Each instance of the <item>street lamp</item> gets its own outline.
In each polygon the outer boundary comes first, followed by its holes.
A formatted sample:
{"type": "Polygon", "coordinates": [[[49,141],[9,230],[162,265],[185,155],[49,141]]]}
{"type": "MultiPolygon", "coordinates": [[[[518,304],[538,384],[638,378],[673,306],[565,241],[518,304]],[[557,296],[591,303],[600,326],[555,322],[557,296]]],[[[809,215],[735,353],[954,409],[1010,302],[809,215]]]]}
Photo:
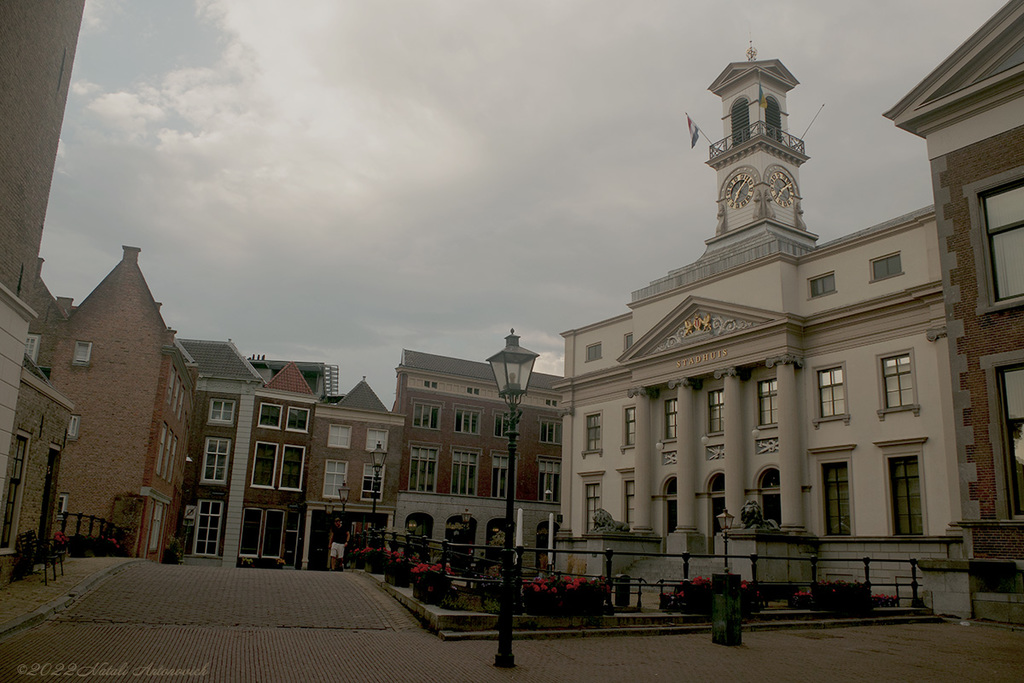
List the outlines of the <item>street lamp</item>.
{"type": "Polygon", "coordinates": [[[727,509],[723,509],[723,511],[716,517],[718,520],[723,533],[724,549],[724,564],[725,573],[729,573],[728,548],[728,531],[730,530],[734,515],[730,514],[727,509]]]}
{"type": "Polygon", "coordinates": [[[506,668],[515,667],[512,648],[513,613],[515,604],[514,586],[513,513],[516,479],[516,442],[521,411],[519,405],[527,391],[534,363],[539,355],[519,346],[519,338],[513,331],[506,338],[506,347],[488,359],[494,374],[500,397],[505,401],[508,411],[505,416],[508,445],[508,470],[506,492],[505,536],[504,541],[501,603],[498,622],[498,651],[495,657],[495,666],[506,668]]]}
{"type": "Polygon", "coordinates": [[[384,466],[387,453],[383,448],[381,442],[378,441],[375,449],[371,452],[373,473],[372,488],[371,492],[372,496],[372,505],[371,518],[372,522],[376,527],[376,517],[375,519],[377,500],[379,495],[381,480],[381,471],[384,466]]]}
{"type": "Polygon", "coordinates": [[[349,488],[344,486],[338,488],[338,494],[339,500],[342,506],[342,516],[343,528],[345,525],[346,506],[347,502],[349,493],[349,488]]]}

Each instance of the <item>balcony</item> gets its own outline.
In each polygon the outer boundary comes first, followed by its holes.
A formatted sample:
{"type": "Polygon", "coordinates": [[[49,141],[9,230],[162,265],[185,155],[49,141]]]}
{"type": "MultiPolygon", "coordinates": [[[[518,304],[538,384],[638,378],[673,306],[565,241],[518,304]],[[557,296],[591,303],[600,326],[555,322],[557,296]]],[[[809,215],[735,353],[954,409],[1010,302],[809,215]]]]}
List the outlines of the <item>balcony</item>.
{"type": "Polygon", "coordinates": [[[806,156],[804,141],[782,130],[763,121],[757,121],[744,130],[737,131],[725,138],[711,145],[709,149],[709,160],[713,160],[732,149],[748,141],[759,137],[771,140],[785,148],[802,156],[806,156]]]}

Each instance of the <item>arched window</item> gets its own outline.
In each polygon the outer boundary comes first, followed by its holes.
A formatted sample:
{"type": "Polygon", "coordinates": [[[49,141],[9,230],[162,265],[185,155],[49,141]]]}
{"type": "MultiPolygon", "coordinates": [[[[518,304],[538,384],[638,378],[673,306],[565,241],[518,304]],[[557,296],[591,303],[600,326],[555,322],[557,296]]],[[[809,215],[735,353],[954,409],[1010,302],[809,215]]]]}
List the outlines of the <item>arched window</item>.
{"type": "Polygon", "coordinates": [[[769,468],[763,472],[759,480],[759,487],[761,494],[761,503],[763,515],[766,520],[770,519],[781,525],[781,512],[780,479],[779,471],[774,468],[769,468]]]}
{"type": "Polygon", "coordinates": [[[433,520],[430,515],[423,513],[413,513],[408,516],[406,520],[406,533],[410,535],[432,537],[433,527],[433,520]]]}
{"type": "Polygon", "coordinates": [[[732,106],[731,110],[732,144],[737,145],[745,141],[749,138],[749,102],[744,98],[739,98],[732,106]]]}
{"type": "Polygon", "coordinates": [[[767,106],[765,116],[765,120],[768,126],[767,133],[768,137],[775,139],[781,139],[782,127],[780,106],[777,100],[770,95],[767,99],[767,106]]]}
{"type": "Polygon", "coordinates": [[[445,528],[445,537],[449,542],[456,543],[472,544],[475,542],[477,523],[476,519],[471,517],[468,522],[464,522],[462,515],[454,515],[448,518],[445,528]]]}
{"type": "Polygon", "coordinates": [[[725,478],[723,473],[718,473],[713,475],[709,483],[708,490],[711,502],[711,509],[712,535],[722,532],[717,516],[725,510],[725,478]]]}

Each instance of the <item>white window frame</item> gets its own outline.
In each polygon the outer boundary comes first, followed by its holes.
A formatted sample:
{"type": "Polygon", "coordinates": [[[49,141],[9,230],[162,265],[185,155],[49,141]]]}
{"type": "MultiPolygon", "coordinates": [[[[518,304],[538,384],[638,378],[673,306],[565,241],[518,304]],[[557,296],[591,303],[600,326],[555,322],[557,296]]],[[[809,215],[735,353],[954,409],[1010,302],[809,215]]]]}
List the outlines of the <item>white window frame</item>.
{"type": "Polygon", "coordinates": [[[323,489],[323,497],[326,499],[330,498],[337,499],[340,497],[338,491],[339,488],[347,487],[347,461],[329,459],[325,461],[325,469],[323,489]],[[338,479],[340,475],[340,484],[338,479]]]}
{"type": "Polygon", "coordinates": [[[79,438],[81,423],[81,415],[71,415],[69,418],[68,429],[67,427],[68,438],[73,440],[79,438]]]}
{"type": "Polygon", "coordinates": [[[602,342],[598,342],[591,344],[585,346],[585,362],[591,362],[601,360],[602,356],[602,342]]]}
{"type": "Polygon", "coordinates": [[[74,353],[71,365],[86,366],[90,365],[91,360],[92,342],[79,340],[75,342],[74,353]]]}
{"type": "Polygon", "coordinates": [[[492,453],[492,462],[491,487],[491,497],[505,499],[506,493],[509,482],[509,457],[507,453],[492,453]]]}
{"type": "MultiPolygon", "coordinates": [[[[373,496],[373,482],[374,476],[372,463],[364,463],[361,490],[361,500],[371,501],[373,496]]],[[[383,498],[387,464],[381,467],[379,478],[379,487],[377,500],[379,501],[383,498]]]]}
{"type": "Polygon", "coordinates": [[[211,398],[208,416],[208,423],[215,424],[233,424],[236,404],[234,400],[221,398],[211,398]],[[223,416],[226,411],[230,415],[226,420],[223,416]],[[220,404],[220,410],[215,410],[215,407],[220,404]]]}
{"type": "Polygon", "coordinates": [[[26,338],[25,355],[27,355],[34,363],[38,361],[39,348],[41,339],[41,335],[37,334],[28,334],[26,338]]]}
{"type": "Polygon", "coordinates": [[[306,451],[305,447],[292,444],[284,444],[281,449],[281,453],[280,466],[278,474],[278,487],[280,490],[301,491],[304,477],[304,463],[306,451]],[[298,470],[298,486],[286,486],[284,481],[286,457],[290,450],[292,452],[299,451],[298,470]]]}
{"type": "Polygon", "coordinates": [[[418,428],[436,430],[440,429],[441,406],[429,403],[420,403],[416,402],[413,407],[413,411],[412,426],[418,428]]]}
{"type": "Polygon", "coordinates": [[[203,465],[200,482],[206,484],[227,484],[227,477],[228,463],[230,459],[231,449],[231,439],[223,437],[207,437],[205,443],[203,465]],[[224,450],[222,454],[219,449],[211,452],[211,445],[215,443],[224,444],[224,450]],[[208,477],[207,473],[210,468],[211,460],[211,456],[215,459],[213,465],[214,477],[208,477]],[[222,476],[216,475],[219,470],[222,476]],[[219,462],[223,456],[223,463],[219,462]]]}
{"type": "Polygon", "coordinates": [[[214,557],[219,555],[219,544],[224,510],[223,501],[215,500],[201,499],[197,501],[195,533],[193,545],[193,554],[197,555],[214,557]],[[203,543],[203,550],[200,550],[200,535],[204,536],[203,543]],[[213,552],[209,552],[210,543],[213,547],[213,552]]]}
{"type": "Polygon", "coordinates": [[[332,424],[329,426],[328,443],[328,448],[342,448],[346,449],[350,448],[351,440],[351,427],[347,425],[332,424]]]}
{"type": "Polygon", "coordinates": [[[808,288],[809,298],[814,299],[819,298],[833,294],[837,291],[834,271],[814,277],[808,279],[808,288]],[[822,283],[821,291],[816,292],[816,283],[822,283]],[[830,282],[831,288],[825,290],[824,285],[830,282]]]}
{"type": "Polygon", "coordinates": [[[585,452],[596,452],[602,450],[602,413],[599,412],[586,414],[584,420],[584,436],[585,452]],[[595,424],[590,424],[593,417],[595,424]],[[592,429],[594,434],[592,437],[592,429]]]}
{"type": "Polygon", "coordinates": [[[425,492],[432,493],[436,492],[437,470],[439,455],[439,448],[435,446],[425,446],[413,445],[410,449],[410,461],[408,491],[413,492],[425,492]]]}
{"type": "Polygon", "coordinates": [[[253,465],[250,480],[250,487],[264,489],[273,489],[277,477],[278,467],[279,445],[271,442],[256,441],[254,448],[253,465]],[[265,484],[261,483],[259,484],[255,483],[257,456],[260,450],[260,446],[268,446],[273,448],[273,464],[269,479],[269,483],[265,484]]]}
{"type": "Polygon", "coordinates": [[[150,521],[150,530],[148,551],[154,551],[159,550],[163,529],[164,504],[154,499],[152,507],[150,521]]]}
{"type": "Polygon", "coordinates": [[[258,428],[271,429],[280,429],[284,412],[282,404],[263,402],[260,406],[257,423],[258,428]],[[264,421],[265,415],[264,408],[270,409],[277,408],[277,414],[276,421],[270,416],[267,422],[264,421]]]}
{"type": "Polygon", "coordinates": [[[913,411],[914,415],[920,415],[920,405],[918,401],[915,356],[912,349],[897,351],[877,356],[876,360],[879,374],[879,394],[880,408],[877,413],[880,420],[884,420],[887,414],[908,411],[913,411]],[[901,378],[908,376],[910,396],[908,402],[903,403],[902,393],[906,390],[902,388],[903,380],[898,379],[901,385],[900,398],[900,403],[896,405],[889,405],[888,378],[893,377],[901,378]],[[886,373],[886,362],[891,360],[906,358],[910,368],[907,372],[890,375],[886,373]]]}
{"type": "Polygon", "coordinates": [[[560,502],[561,470],[561,461],[554,459],[538,458],[538,470],[539,478],[538,497],[540,501],[555,503],[560,502]],[[552,492],[550,499],[544,494],[548,489],[552,492]]]}
{"type": "Polygon", "coordinates": [[[871,259],[870,262],[870,278],[869,282],[877,282],[899,276],[904,274],[902,262],[901,252],[897,251],[886,255],[871,259]],[[898,259],[899,263],[899,270],[895,272],[888,272],[880,276],[876,276],[876,265],[881,263],[889,261],[894,258],[898,259]]]}
{"type": "Polygon", "coordinates": [[[285,424],[285,431],[301,433],[308,433],[310,414],[310,409],[291,406],[287,411],[287,416],[285,424]],[[303,424],[301,428],[292,427],[291,425],[293,413],[297,414],[302,413],[304,414],[303,424]]]}
{"type": "Polygon", "coordinates": [[[456,448],[452,450],[451,487],[450,495],[459,495],[476,496],[478,489],[479,461],[479,452],[467,449],[456,448]],[[459,483],[458,490],[455,489],[457,480],[459,483]]]}
{"type": "Polygon", "coordinates": [[[558,445],[562,444],[562,424],[561,420],[555,419],[540,419],[540,443],[558,445]]]}
{"type": "Polygon", "coordinates": [[[368,428],[367,433],[366,450],[371,452],[376,449],[378,441],[380,443],[383,450],[388,450],[388,429],[368,428]]]}
{"type": "Polygon", "coordinates": [[[480,425],[482,418],[482,413],[479,409],[462,407],[455,407],[454,432],[459,434],[480,435],[480,425]],[[467,419],[469,423],[467,430],[467,419]]]}
{"type": "MultiPolygon", "coordinates": [[[[847,426],[851,421],[848,385],[847,381],[848,375],[845,362],[836,364],[832,364],[815,368],[813,372],[815,409],[816,416],[812,421],[816,430],[822,422],[843,421],[847,426]],[[822,392],[821,377],[823,373],[836,371],[840,371],[842,376],[841,382],[829,385],[829,387],[841,387],[843,407],[843,412],[834,412],[827,415],[824,414],[824,404],[822,400],[822,392]]],[[[835,398],[833,394],[832,403],[835,404],[835,398]]]]}

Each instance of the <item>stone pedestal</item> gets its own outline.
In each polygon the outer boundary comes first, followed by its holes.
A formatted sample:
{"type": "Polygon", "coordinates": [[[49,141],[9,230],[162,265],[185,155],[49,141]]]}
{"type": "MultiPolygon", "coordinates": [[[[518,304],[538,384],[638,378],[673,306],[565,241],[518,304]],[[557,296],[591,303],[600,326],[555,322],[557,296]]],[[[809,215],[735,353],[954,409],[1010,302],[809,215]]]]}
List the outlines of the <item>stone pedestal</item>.
{"type": "Polygon", "coordinates": [[[666,548],[665,552],[671,554],[680,554],[684,552],[688,552],[692,554],[702,554],[707,552],[707,544],[705,536],[701,533],[694,529],[678,529],[668,534],[666,541],[666,548]]]}
{"type": "Polygon", "coordinates": [[[716,644],[733,646],[742,644],[741,585],[741,577],[737,574],[713,574],[712,579],[712,641],[716,644]]]}
{"type": "Polygon", "coordinates": [[[606,549],[613,549],[612,575],[620,573],[638,559],[636,555],[623,555],[618,553],[626,551],[647,554],[656,554],[661,552],[661,538],[655,535],[636,532],[610,532],[606,533],[594,533],[568,539],[559,539],[558,548],[574,551],[570,553],[557,553],[556,558],[556,570],[576,574],[591,574],[604,575],[606,570],[606,549]]]}

